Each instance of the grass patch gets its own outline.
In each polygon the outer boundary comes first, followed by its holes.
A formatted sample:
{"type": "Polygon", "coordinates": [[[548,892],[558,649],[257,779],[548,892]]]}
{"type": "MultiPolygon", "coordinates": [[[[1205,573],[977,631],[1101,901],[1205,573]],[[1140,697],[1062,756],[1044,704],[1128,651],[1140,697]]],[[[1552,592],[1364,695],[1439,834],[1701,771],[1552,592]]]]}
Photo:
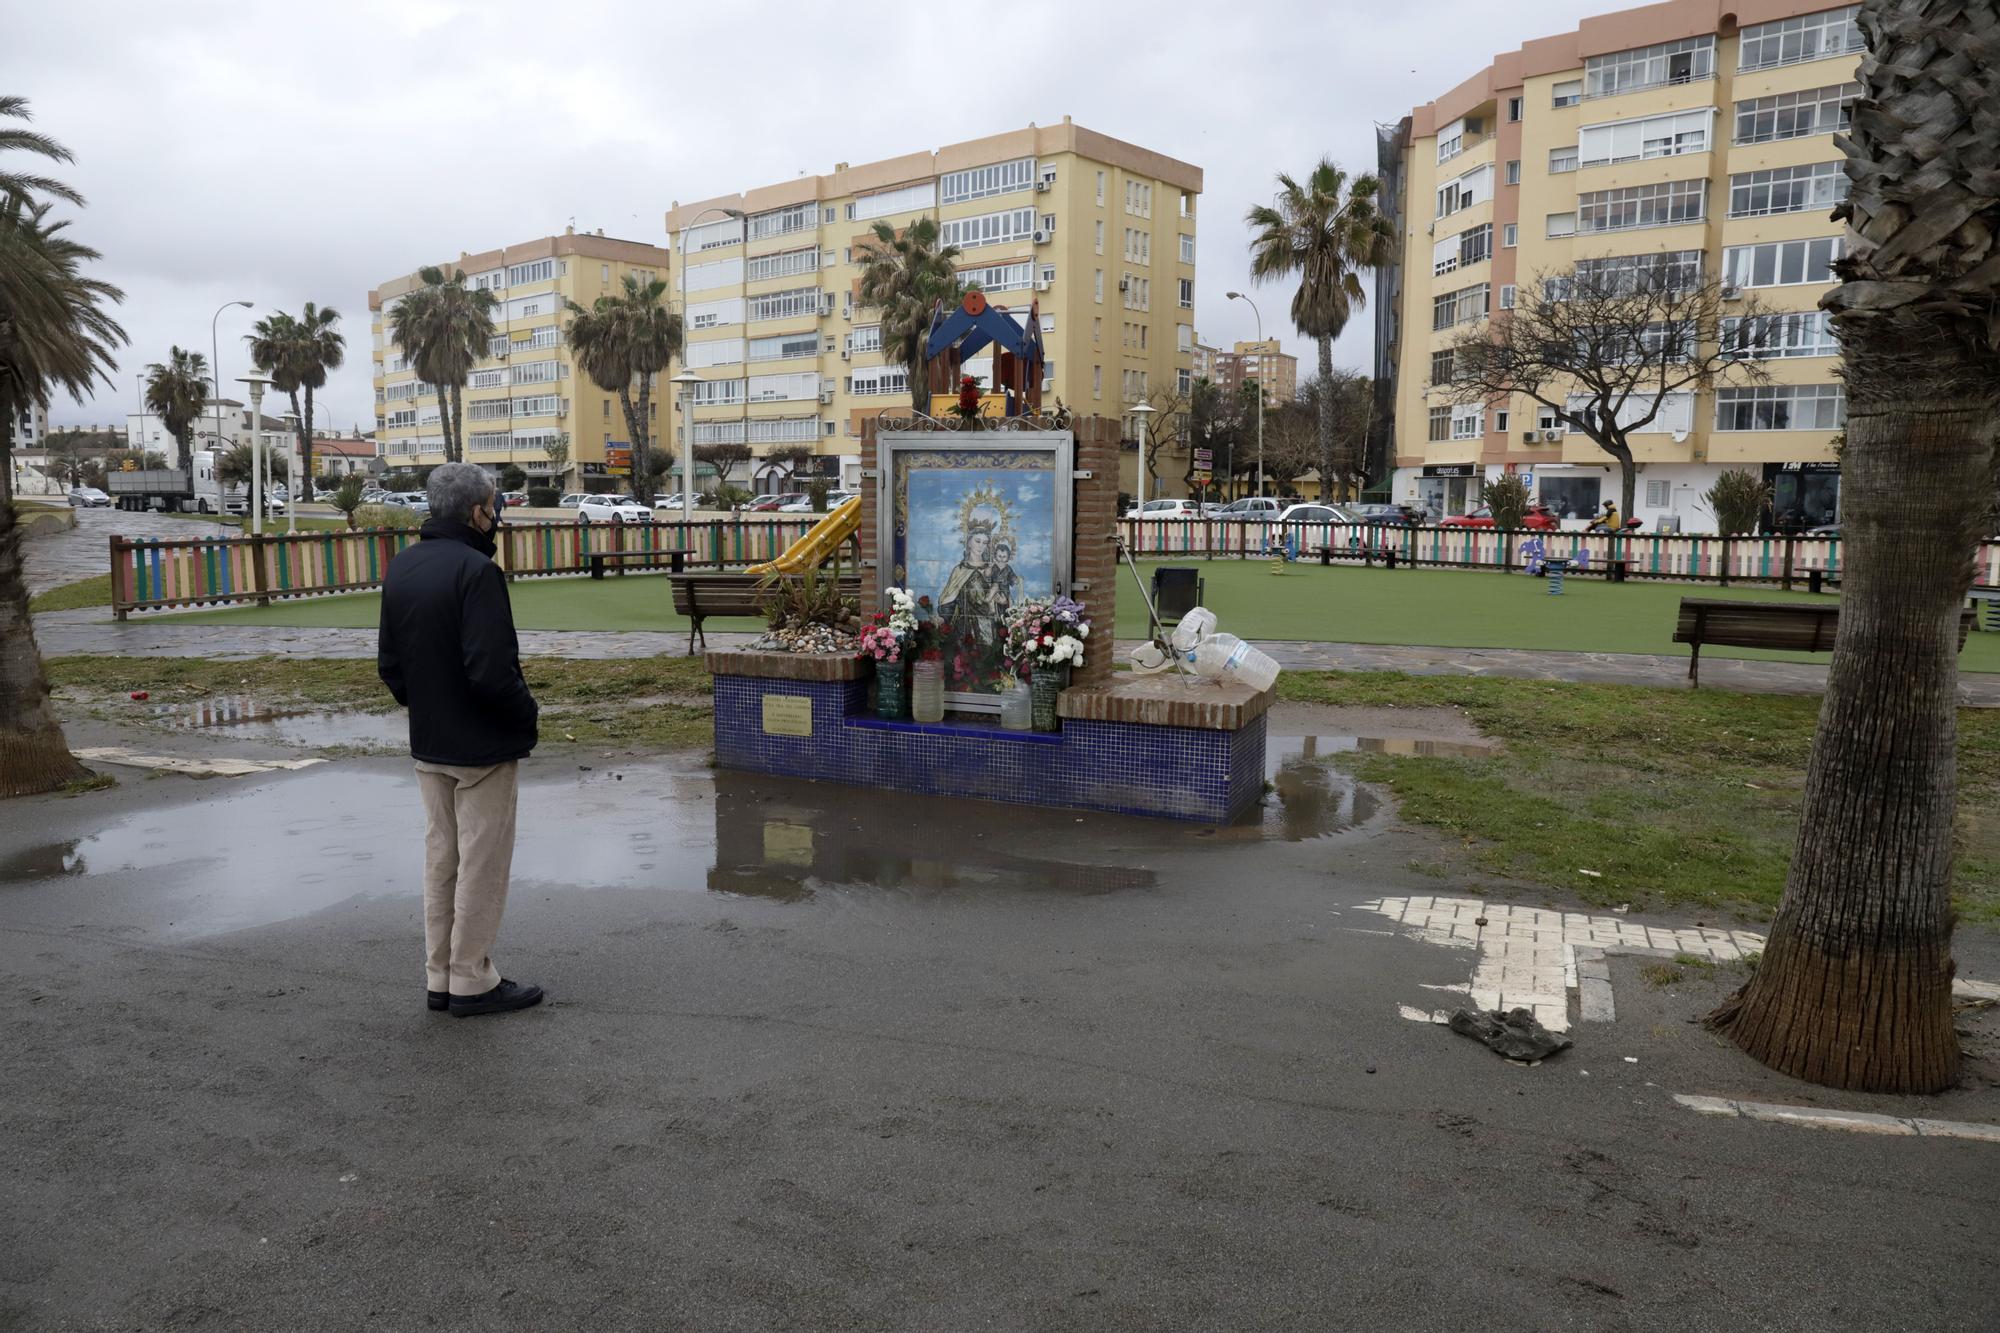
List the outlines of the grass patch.
{"type": "MultiPolygon", "coordinates": [[[[518,629],[574,632],[687,631],[689,621],[673,612],[670,584],[662,575],[632,574],[595,580],[586,577],[521,579],[508,585],[514,618],[518,629]]],[[[236,607],[176,615],[175,622],[295,627],[374,628],[379,624],[381,598],[377,590],[276,601],[265,607],[236,607]]],[[[763,630],[763,619],[709,617],[705,628],[720,630],[763,630]]]]}
{"type": "MultiPolygon", "coordinates": [[[[1360,754],[1347,760],[1361,777],[1393,791],[1404,819],[1443,830],[1459,842],[1465,862],[1487,873],[1565,889],[1596,905],[1651,901],[1767,913],[1781,896],[1796,833],[1805,766],[1820,705],[1816,698],[1475,678],[1428,678],[1389,673],[1288,673],[1280,677],[1280,697],[1310,704],[1458,708],[1487,735],[1504,741],[1506,752],[1481,759],[1360,754]]],[[[2000,710],[1964,710],[1960,716],[1960,786],[1956,904],[1964,921],[2000,921],[2000,710]]]]}
{"type": "Polygon", "coordinates": [[[1679,966],[1665,963],[1652,963],[1642,966],[1639,970],[1640,975],[1650,989],[1661,989],[1684,980],[1687,972],[1679,966]]]}
{"type": "Polygon", "coordinates": [[[117,787],[117,779],[109,773],[94,773],[87,777],[78,779],[65,784],[59,790],[64,797],[74,797],[89,793],[117,787]]]}
{"type": "Polygon", "coordinates": [[[29,609],[31,613],[61,611],[110,605],[112,598],[111,576],[107,573],[49,589],[31,599],[29,609]]]}

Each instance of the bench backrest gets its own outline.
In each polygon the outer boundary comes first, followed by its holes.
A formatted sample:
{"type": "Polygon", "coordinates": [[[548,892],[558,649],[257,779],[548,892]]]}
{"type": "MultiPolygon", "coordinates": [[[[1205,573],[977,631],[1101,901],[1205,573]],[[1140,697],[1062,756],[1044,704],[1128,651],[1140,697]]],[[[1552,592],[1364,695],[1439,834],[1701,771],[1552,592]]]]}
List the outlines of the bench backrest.
{"type": "MultiPolygon", "coordinates": [[[[1832,651],[1837,633],[1839,610],[1837,605],[1740,601],[1722,599],[1682,598],[1673,641],[1788,651],[1832,651]]],[[[1959,646],[1963,646],[1973,616],[1969,609],[1960,615],[1959,646]]]]}
{"type": "MultiPolygon", "coordinates": [[[[702,573],[670,576],[674,609],[682,615],[723,616],[750,616],[762,614],[763,587],[768,576],[736,573],[702,573]]],[[[845,576],[840,579],[841,593],[856,598],[860,590],[859,576],[845,576]]]]}

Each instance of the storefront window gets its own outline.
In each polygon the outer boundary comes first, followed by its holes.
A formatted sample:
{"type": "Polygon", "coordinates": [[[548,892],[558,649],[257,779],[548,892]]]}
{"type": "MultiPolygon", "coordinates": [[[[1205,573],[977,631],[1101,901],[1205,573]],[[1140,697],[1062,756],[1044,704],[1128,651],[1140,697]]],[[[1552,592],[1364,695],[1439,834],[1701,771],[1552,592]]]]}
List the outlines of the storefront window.
{"type": "Polygon", "coordinates": [[[1539,501],[1562,519],[1587,519],[1596,516],[1600,510],[1602,478],[1597,476],[1569,477],[1554,477],[1544,474],[1539,481],[1539,501]]]}
{"type": "Polygon", "coordinates": [[[1806,465],[1806,469],[1796,468],[1788,470],[1783,464],[1770,464],[1765,467],[1767,481],[1772,485],[1773,518],[1778,532],[1797,533],[1838,521],[1839,475],[1836,467],[1831,465],[1806,465]]]}

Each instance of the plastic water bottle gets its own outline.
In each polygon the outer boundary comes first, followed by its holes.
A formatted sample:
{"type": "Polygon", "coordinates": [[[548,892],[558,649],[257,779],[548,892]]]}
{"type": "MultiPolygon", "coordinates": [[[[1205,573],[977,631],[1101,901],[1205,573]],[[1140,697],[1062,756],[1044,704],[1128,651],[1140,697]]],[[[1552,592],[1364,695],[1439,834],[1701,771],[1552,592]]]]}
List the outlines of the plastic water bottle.
{"type": "Polygon", "coordinates": [[[1193,651],[1202,639],[1213,632],[1217,623],[1217,617],[1205,608],[1197,606],[1189,611],[1177,624],[1171,635],[1171,642],[1176,651],[1185,654],[1193,651]]]}
{"type": "Polygon", "coordinates": [[[1196,674],[1204,678],[1237,682],[1259,692],[1270,689],[1279,675],[1280,667],[1269,655],[1231,634],[1219,633],[1203,639],[1186,657],[1196,674]]]}

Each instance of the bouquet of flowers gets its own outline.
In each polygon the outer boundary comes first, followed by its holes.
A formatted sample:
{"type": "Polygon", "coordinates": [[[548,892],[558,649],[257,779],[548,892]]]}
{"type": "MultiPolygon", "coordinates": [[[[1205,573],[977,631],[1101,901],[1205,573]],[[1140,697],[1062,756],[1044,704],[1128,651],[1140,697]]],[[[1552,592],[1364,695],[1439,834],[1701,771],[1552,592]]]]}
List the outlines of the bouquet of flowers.
{"type": "Polygon", "coordinates": [[[884,613],[877,612],[858,637],[859,656],[881,662],[898,662],[902,660],[902,641],[888,624],[889,617],[884,613]]]}
{"type": "Polygon", "coordinates": [[[1011,611],[1007,621],[1007,656],[1019,672],[1030,673],[1038,665],[1058,665],[1081,666],[1084,661],[1084,642],[1090,630],[1085,606],[1065,596],[1047,602],[1030,601],[1011,611]]]}
{"type": "Polygon", "coordinates": [[[980,377],[965,375],[961,377],[956,405],[951,411],[968,424],[980,416],[980,377]]]}
{"type": "MultiPolygon", "coordinates": [[[[885,590],[891,609],[886,618],[887,627],[900,638],[907,639],[916,633],[918,626],[918,599],[905,588],[891,587],[885,590]]],[[[923,601],[927,607],[929,601],[926,597],[923,601]]]]}

